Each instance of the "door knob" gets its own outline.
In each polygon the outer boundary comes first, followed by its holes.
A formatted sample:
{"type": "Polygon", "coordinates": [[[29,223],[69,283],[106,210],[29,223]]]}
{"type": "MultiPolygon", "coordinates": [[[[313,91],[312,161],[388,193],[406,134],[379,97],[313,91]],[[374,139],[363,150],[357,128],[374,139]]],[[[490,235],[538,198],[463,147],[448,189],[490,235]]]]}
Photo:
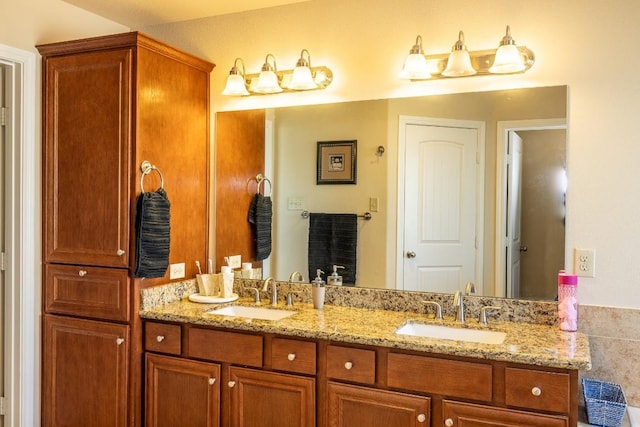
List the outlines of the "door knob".
{"type": "Polygon", "coordinates": [[[407,258],[414,258],[416,257],[416,253],[413,251],[408,251],[406,254],[407,258]]]}
{"type": "Polygon", "coordinates": [[[520,252],[526,252],[528,251],[528,247],[526,246],[521,246],[520,248],[520,252]]]}

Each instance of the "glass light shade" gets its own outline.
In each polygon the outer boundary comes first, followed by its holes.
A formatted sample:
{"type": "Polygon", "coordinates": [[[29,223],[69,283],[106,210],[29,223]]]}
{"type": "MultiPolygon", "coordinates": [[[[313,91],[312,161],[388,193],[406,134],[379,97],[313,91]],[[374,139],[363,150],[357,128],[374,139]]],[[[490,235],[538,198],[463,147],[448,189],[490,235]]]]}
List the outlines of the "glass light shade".
{"type": "Polygon", "coordinates": [[[223,95],[234,96],[248,96],[249,94],[246,88],[245,81],[243,76],[239,74],[230,74],[227,79],[225,88],[222,93],[223,95]]]}
{"type": "Polygon", "coordinates": [[[446,69],[441,73],[445,76],[452,77],[468,76],[476,74],[476,70],[472,67],[469,52],[465,49],[463,50],[453,50],[449,55],[446,69]]]}
{"type": "Polygon", "coordinates": [[[402,72],[400,74],[401,79],[422,80],[431,78],[431,74],[429,71],[426,59],[424,55],[420,53],[412,53],[407,56],[402,72]]]}
{"type": "Polygon", "coordinates": [[[289,89],[298,90],[308,90],[315,89],[318,87],[313,78],[310,68],[307,66],[296,66],[293,71],[291,81],[288,87],[289,89]]]}
{"type": "Polygon", "coordinates": [[[272,93],[277,93],[282,92],[282,88],[278,85],[278,78],[274,71],[270,70],[262,70],[259,76],[257,85],[255,87],[256,92],[265,94],[272,93]]]}
{"type": "Polygon", "coordinates": [[[492,73],[500,73],[498,74],[520,72],[526,69],[517,46],[513,44],[506,44],[499,47],[496,53],[493,65],[488,69],[492,73]]]}

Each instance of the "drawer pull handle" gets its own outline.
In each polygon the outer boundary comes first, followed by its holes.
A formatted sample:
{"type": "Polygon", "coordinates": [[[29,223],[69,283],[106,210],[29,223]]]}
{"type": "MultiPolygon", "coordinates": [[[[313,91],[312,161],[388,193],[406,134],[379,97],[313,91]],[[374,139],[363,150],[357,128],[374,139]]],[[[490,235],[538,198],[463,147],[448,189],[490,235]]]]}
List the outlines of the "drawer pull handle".
{"type": "Polygon", "coordinates": [[[215,378],[209,378],[208,383],[211,385],[215,384],[216,380],[215,378]]]}
{"type": "Polygon", "coordinates": [[[349,361],[344,364],[345,369],[350,370],[352,369],[353,365],[353,363],[349,361]]]}
{"type": "Polygon", "coordinates": [[[289,353],[287,357],[289,361],[294,361],[296,357],[296,354],[294,353],[289,353]]]}
{"type": "Polygon", "coordinates": [[[118,249],[117,251],[117,255],[120,256],[124,255],[125,253],[125,251],[121,249],[118,249]]]}
{"type": "Polygon", "coordinates": [[[83,270],[79,270],[78,275],[81,277],[83,277],[87,275],[87,271],[83,270]]]}
{"type": "Polygon", "coordinates": [[[453,419],[449,418],[448,417],[445,421],[445,426],[450,427],[451,427],[455,424],[454,423],[453,419]]]}
{"type": "Polygon", "coordinates": [[[164,336],[160,335],[159,334],[156,338],[157,342],[159,342],[159,343],[163,341],[165,338],[164,336]]]}
{"type": "Polygon", "coordinates": [[[228,384],[229,387],[232,388],[235,386],[236,382],[237,381],[229,381],[228,384]]]}
{"type": "Polygon", "coordinates": [[[117,338],[116,341],[117,345],[119,345],[123,344],[125,340],[122,338],[117,338]]]}
{"type": "Polygon", "coordinates": [[[425,422],[426,418],[425,414],[419,414],[417,417],[418,422],[422,423],[425,422]]]}
{"type": "Polygon", "coordinates": [[[531,391],[532,395],[536,396],[540,396],[542,392],[540,388],[538,387],[533,387],[531,391]]]}

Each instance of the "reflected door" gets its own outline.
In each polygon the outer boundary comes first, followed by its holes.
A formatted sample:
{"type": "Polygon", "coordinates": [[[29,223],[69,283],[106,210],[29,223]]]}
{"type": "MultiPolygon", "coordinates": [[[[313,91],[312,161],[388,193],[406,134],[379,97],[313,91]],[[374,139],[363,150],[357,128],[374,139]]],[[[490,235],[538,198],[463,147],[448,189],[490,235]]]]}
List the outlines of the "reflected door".
{"type": "Polygon", "coordinates": [[[466,282],[475,282],[477,253],[476,239],[477,184],[476,179],[479,130],[475,128],[415,124],[407,123],[405,127],[404,232],[404,257],[403,268],[404,290],[411,290],[451,293],[463,289],[466,282]]]}
{"type": "Polygon", "coordinates": [[[506,193],[507,201],[507,226],[506,247],[507,260],[506,264],[507,268],[506,275],[507,297],[516,298],[520,296],[521,251],[525,250],[522,244],[521,229],[522,183],[522,140],[516,132],[508,131],[508,140],[507,175],[508,188],[506,193]]]}

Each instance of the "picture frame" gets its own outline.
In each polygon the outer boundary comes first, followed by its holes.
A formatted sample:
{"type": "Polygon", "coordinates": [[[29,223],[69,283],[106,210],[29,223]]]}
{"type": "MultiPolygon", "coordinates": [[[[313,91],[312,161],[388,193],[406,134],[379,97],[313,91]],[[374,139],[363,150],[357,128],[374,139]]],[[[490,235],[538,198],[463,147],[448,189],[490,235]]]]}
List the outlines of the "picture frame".
{"type": "Polygon", "coordinates": [[[341,141],[317,141],[317,185],[336,184],[357,184],[357,140],[345,140],[341,141]]]}

